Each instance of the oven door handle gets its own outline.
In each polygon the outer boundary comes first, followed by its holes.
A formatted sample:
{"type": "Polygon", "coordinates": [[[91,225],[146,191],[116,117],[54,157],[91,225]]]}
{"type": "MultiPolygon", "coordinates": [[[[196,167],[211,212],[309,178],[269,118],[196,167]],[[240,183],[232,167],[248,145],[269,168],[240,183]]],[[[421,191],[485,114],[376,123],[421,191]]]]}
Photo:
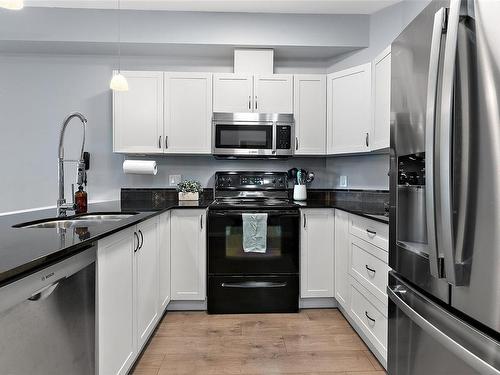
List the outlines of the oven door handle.
{"type": "Polygon", "coordinates": [[[224,288],[236,288],[245,289],[266,288],[280,288],[285,287],[287,286],[287,282],[280,282],[260,281],[245,281],[247,282],[228,283],[224,282],[220,284],[224,288]]]}
{"type": "Polygon", "coordinates": [[[249,211],[243,210],[231,210],[227,211],[209,211],[209,216],[218,216],[220,217],[225,216],[229,216],[233,217],[236,216],[240,217],[244,213],[267,213],[268,215],[273,217],[278,216],[285,216],[300,217],[300,214],[298,210],[274,210],[270,211],[262,210],[249,211]]]}

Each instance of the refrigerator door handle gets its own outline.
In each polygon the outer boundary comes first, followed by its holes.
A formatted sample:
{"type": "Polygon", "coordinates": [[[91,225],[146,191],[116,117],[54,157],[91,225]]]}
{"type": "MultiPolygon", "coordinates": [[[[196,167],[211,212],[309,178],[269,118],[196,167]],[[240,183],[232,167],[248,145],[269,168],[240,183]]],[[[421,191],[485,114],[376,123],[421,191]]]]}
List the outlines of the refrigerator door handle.
{"type": "Polygon", "coordinates": [[[435,162],[434,154],[435,142],[436,104],[437,100],[438,84],[439,60],[441,48],[441,39],[446,26],[446,8],[441,8],[435,14],[432,35],[429,63],[429,71],[427,89],[427,114],[425,124],[425,153],[426,163],[429,167],[426,168],[426,188],[425,201],[427,234],[431,275],[437,278],[443,277],[438,266],[438,261],[439,255],[436,238],[435,207],[435,193],[434,184],[435,162]]]}
{"type": "MultiPolygon", "coordinates": [[[[425,300],[420,300],[419,296],[415,294],[410,290],[401,285],[387,288],[388,295],[391,301],[407,316],[424,331],[430,336],[466,363],[472,368],[476,370],[483,375],[500,375],[500,370],[496,369],[462,345],[458,342],[454,340],[433,324],[405,301],[409,294],[416,299],[415,305],[422,305],[422,311],[426,312],[430,312],[433,307],[428,304],[425,300]]],[[[471,339],[476,343],[483,340],[474,340],[475,336],[471,339]]]]}
{"type": "Polygon", "coordinates": [[[458,266],[455,261],[454,241],[455,229],[453,225],[453,204],[452,175],[453,167],[452,163],[453,143],[453,112],[454,84],[455,78],[459,20],[460,20],[461,0],[451,0],[448,15],[446,43],[445,45],[442,82],[441,108],[439,127],[439,172],[437,194],[437,199],[440,203],[440,207],[437,213],[437,218],[441,225],[441,229],[438,233],[438,242],[439,250],[444,256],[444,264],[447,281],[451,284],[456,286],[463,285],[463,278],[460,272],[457,272],[458,266]]]}

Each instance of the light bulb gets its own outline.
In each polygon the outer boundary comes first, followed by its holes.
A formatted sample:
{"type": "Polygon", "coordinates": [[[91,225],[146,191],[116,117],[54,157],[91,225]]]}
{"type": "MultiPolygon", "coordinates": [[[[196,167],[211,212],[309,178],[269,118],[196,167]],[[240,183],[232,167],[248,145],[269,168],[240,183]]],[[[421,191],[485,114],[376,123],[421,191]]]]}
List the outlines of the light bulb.
{"type": "Polygon", "coordinates": [[[19,10],[23,8],[24,6],[24,1],[22,0],[0,0],[0,8],[3,8],[11,10],[19,10]]]}
{"type": "Polygon", "coordinates": [[[113,76],[111,81],[110,84],[110,89],[116,91],[127,91],[129,90],[128,83],[126,79],[121,73],[118,73],[113,76]]]}

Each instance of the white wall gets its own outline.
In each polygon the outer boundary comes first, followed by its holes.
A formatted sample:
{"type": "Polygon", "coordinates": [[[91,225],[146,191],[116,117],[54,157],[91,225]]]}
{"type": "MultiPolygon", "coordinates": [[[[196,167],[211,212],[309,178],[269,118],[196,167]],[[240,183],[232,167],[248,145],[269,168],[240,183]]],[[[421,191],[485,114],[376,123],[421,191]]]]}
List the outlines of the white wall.
{"type": "Polygon", "coordinates": [[[387,174],[389,170],[389,154],[371,155],[331,157],[326,159],[326,167],[328,178],[330,188],[335,188],[346,189],[340,186],[339,180],[341,175],[347,176],[348,184],[347,189],[389,190],[389,178],[387,174]]]}
{"type": "MultiPolygon", "coordinates": [[[[59,133],[62,121],[69,112],[79,110],[88,117],[86,150],[92,154],[91,169],[88,174],[89,184],[89,199],[94,200],[119,199],[119,188],[124,187],[168,187],[168,174],[181,174],[186,178],[200,179],[204,186],[211,186],[213,173],[217,170],[286,170],[294,166],[316,171],[317,177],[313,187],[326,187],[330,184],[326,170],[325,158],[301,158],[285,161],[227,161],[215,160],[211,156],[199,157],[159,157],[160,173],[154,177],[129,175],[122,174],[123,155],[112,154],[112,139],[111,92],[108,87],[112,71],[116,64],[116,58],[100,56],[38,56],[28,55],[6,56],[0,57],[0,162],[2,177],[0,188],[0,212],[4,212],[55,205],[57,197],[57,150],[59,133]]],[[[222,65],[216,60],[190,60],[142,57],[124,58],[122,66],[131,69],[185,70],[206,71],[230,71],[231,65],[222,65]]],[[[77,158],[81,130],[77,119],[73,121],[67,131],[66,157],[77,158]]],[[[70,165],[67,169],[67,194],[74,179],[74,168],[70,165]]],[[[301,67],[294,71],[317,72],[317,68],[301,67]]]]}

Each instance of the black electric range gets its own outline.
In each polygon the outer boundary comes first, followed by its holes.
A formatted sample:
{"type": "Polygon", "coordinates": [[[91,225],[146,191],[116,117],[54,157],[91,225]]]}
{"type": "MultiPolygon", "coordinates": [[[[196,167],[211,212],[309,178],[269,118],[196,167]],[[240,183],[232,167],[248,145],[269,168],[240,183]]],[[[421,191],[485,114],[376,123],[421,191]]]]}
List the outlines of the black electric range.
{"type": "Polygon", "coordinates": [[[288,199],[288,181],[286,172],[217,172],[215,176],[215,201],[209,206],[208,221],[208,313],[217,313],[298,312],[299,290],[299,247],[300,215],[298,206],[288,199]],[[244,245],[245,235],[248,239],[248,226],[244,227],[244,215],[251,213],[265,214],[265,239],[260,239],[265,247],[258,252],[247,249],[244,245]]]}

